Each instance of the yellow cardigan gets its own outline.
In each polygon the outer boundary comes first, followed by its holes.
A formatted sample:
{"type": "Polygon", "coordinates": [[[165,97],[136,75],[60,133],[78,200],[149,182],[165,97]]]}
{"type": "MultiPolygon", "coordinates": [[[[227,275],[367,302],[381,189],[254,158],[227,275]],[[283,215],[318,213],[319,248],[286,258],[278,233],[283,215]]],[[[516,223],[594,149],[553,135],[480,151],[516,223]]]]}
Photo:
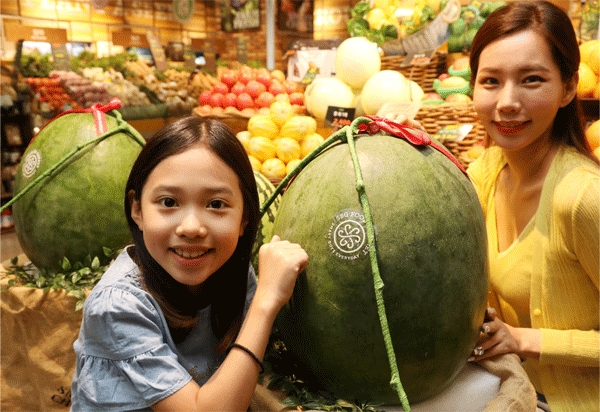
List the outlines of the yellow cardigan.
{"type": "MultiPolygon", "coordinates": [[[[554,158],[543,185],[540,202],[533,223],[533,262],[523,262],[532,269],[529,309],[531,327],[541,329],[541,352],[539,360],[528,359],[525,366],[537,391],[545,395],[553,412],[572,411],[599,411],[600,311],[599,293],[600,237],[600,169],[596,164],[570,147],[562,147],[554,158]]],[[[506,162],[499,147],[490,147],[469,167],[468,172],[476,189],[484,212],[490,245],[497,245],[496,223],[488,221],[488,210],[494,206],[494,194],[498,175],[506,162]]],[[[495,290],[490,290],[490,305],[496,309],[504,321],[513,326],[519,326],[516,313],[495,290]]]]}

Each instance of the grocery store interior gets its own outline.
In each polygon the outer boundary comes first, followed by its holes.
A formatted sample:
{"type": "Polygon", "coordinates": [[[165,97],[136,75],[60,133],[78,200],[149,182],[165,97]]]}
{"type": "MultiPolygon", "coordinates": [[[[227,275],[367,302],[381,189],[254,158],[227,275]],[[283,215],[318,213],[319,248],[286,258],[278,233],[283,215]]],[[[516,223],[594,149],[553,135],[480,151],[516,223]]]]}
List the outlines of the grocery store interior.
{"type": "MultiPolygon", "coordinates": [[[[74,263],[97,274],[111,262],[107,250],[118,250],[130,242],[130,233],[119,210],[125,178],[142,144],[169,123],[190,116],[217,119],[227,125],[244,145],[254,171],[266,180],[258,186],[262,202],[325,140],[358,117],[366,115],[395,120],[406,117],[414,119],[465,169],[483,153],[489,137],[474,108],[470,83],[469,52],[474,35],[489,15],[510,1],[457,0],[2,0],[0,5],[1,115],[1,181],[0,285],[9,316],[2,304],[2,317],[18,323],[2,322],[2,327],[30,330],[18,307],[60,312],[40,332],[69,342],[65,350],[51,349],[62,353],[54,366],[36,365],[2,378],[2,410],[66,410],[70,405],[70,383],[74,361],[70,349],[77,336],[82,310],[73,310],[94,285],[77,286],[78,272],[70,271],[74,263]],[[116,130],[110,152],[89,155],[90,161],[76,162],[87,142],[116,130]],[[75,279],[64,291],[56,287],[58,274],[75,279]],[[60,326],[70,322],[66,332],[60,326]]],[[[582,57],[577,92],[585,119],[586,139],[600,158],[600,145],[599,0],[549,0],[567,13],[579,40],[582,57]]],[[[2,370],[39,362],[27,345],[36,346],[43,336],[27,331],[22,350],[2,331],[2,370]]],[[[466,368],[460,377],[483,395],[497,381],[466,368]]],[[[417,405],[414,411],[425,411],[452,400],[439,398],[436,403],[417,405]]]]}

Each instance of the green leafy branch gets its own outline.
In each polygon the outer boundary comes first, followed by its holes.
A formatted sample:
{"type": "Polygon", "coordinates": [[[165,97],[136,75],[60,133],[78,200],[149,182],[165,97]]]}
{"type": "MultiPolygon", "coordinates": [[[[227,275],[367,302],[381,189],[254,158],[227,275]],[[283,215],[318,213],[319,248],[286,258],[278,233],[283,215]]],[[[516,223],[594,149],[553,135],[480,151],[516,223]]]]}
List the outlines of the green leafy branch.
{"type": "Polygon", "coordinates": [[[283,392],[287,397],[280,402],[283,406],[297,410],[315,410],[333,412],[384,412],[375,405],[358,401],[352,402],[337,398],[331,394],[315,387],[305,380],[300,378],[295,374],[298,372],[302,373],[302,368],[291,353],[287,351],[278,331],[274,329],[265,355],[264,362],[265,369],[269,377],[268,390],[283,392]]]}
{"type": "Polygon", "coordinates": [[[39,269],[29,262],[24,265],[17,265],[18,261],[18,257],[11,258],[11,265],[5,274],[16,277],[9,280],[5,291],[13,287],[20,286],[42,289],[46,292],[53,290],[63,290],[69,295],[73,296],[77,299],[75,310],[82,310],[86,295],[86,291],[90,290],[95,286],[114,259],[115,256],[119,254],[121,250],[114,251],[104,246],[103,251],[104,256],[100,258],[96,256],[92,258],[89,254],[82,262],[71,263],[68,258],[64,257],[61,262],[62,271],[56,272],[44,268],[39,269]]]}

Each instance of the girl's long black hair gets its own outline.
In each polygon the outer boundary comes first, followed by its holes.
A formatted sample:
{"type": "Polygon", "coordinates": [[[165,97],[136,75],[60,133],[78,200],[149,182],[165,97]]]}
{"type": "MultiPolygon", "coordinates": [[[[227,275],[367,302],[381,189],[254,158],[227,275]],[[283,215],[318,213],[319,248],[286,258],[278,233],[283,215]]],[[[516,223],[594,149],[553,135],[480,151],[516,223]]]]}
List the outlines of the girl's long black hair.
{"type": "Polygon", "coordinates": [[[212,329],[219,340],[217,350],[224,351],[236,338],[241,326],[247,291],[247,280],[251,251],[256,235],[260,218],[258,193],[253,171],[243,146],[229,128],[221,122],[196,116],[190,116],[169,124],[150,138],[140,153],[133,166],[126,185],[124,205],[127,219],[134,241],[133,258],[141,269],[143,282],[145,286],[158,302],[168,322],[171,334],[175,342],[181,342],[197,322],[197,311],[210,304],[212,329]],[[206,280],[202,286],[200,295],[192,293],[188,287],[178,282],[163,269],[149,253],[143,240],[143,234],[131,217],[131,205],[134,200],[140,201],[143,188],[150,173],[164,159],[198,145],[202,145],[208,148],[223,160],[237,175],[244,202],[243,218],[248,221],[243,234],[239,239],[234,253],[226,263],[206,280]]]}

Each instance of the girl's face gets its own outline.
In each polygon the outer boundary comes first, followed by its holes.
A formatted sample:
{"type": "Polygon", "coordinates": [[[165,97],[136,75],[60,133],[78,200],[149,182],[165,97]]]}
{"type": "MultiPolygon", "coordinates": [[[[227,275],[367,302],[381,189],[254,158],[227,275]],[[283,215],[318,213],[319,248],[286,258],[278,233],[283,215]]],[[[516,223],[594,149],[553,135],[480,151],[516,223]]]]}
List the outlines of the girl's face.
{"type": "Polygon", "coordinates": [[[145,244],[152,257],[178,282],[193,287],[201,284],[227,261],[235,251],[239,237],[243,234],[246,224],[243,218],[244,210],[244,202],[237,175],[223,160],[205,146],[197,146],[183,152],[166,158],[156,166],[149,176],[142,190],[141,200],[132,202],[132,217],[142,232],[145,244]]]}
{"type": "Polygon", "coordinates": [[[553,60],[549,46],[543,37],[534,31],[527,30],[496,40],[485,47],[480,55],[478,72],[476,76],[473,93],[473,102],[479,118],[492,139],[499,146],[508,151],[517,151],[528,147],[536,148],[540,145],[550,144],[550,136],[553,122],[559,108],[568,104],[575,96],[577,79],[567,84],[563,83],[559,68],[553,60]]]}

